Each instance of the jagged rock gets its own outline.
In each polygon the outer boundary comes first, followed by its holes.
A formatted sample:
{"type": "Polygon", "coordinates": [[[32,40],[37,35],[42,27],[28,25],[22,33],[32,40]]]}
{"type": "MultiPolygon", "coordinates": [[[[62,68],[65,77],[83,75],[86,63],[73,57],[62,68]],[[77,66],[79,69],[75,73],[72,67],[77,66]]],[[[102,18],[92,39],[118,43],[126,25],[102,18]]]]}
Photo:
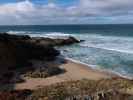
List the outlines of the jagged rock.
{"type": "Polygon", "coordinates": [[[72,37],[68,37],[64,39],[56,38],[57,39],[48,38],[44,38],[40,37],[42,38],[32,38],[32,42],[36,42],[36,44],[38,44],[50,46],[59,46],[70,45],[76,43],[82,42],[84,40],[77,40],[76,38],[72,37]]]}

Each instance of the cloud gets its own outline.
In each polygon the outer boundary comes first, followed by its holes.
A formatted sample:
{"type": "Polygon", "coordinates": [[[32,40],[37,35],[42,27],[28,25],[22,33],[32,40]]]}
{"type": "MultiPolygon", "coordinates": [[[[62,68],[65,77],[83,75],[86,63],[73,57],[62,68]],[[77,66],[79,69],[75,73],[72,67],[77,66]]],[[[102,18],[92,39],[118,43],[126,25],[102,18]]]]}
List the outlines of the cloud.
{"type": "Polygon", "coordinates": [[[11,3],[1,4],[0,7],[0,24],[12,24],[10,25],[17,24],[80,24],[78,23],[85,24],[105,23],[131,23],[133,19],[133,1],[129,0],[79,0],[75,5],[71,5],[66,7],[63,7],[57,4],[52,3],[39,5],[26,0],[21,2],[11,3]]]}

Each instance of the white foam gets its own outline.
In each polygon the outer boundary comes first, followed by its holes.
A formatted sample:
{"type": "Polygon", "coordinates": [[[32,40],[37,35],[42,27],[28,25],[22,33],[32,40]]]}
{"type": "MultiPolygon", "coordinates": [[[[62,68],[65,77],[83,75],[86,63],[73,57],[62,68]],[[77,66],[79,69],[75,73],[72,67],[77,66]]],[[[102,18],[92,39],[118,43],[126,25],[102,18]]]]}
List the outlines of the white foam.
{"type": "Polygon", "coordinates": [[[32,37],[44,37],[48,38],[61,39],[59,38],[64,39],[65,39],[69,37],[69,36],[73,36],[70,34],[68,34],[56,32],[48,32],[50,33],[43,32],[45,33],[37,34],[26,34],[29,35],[32,37]]]}
{"type": "Polygon", "coordinates": [[[32,37],[47,37],[43,34],[26,34],[32,37]]]}
{"type": "Polygon", "coordinates": [[[44,35],[51,36],[70,36],[70,34],[68,34],[60,32],[51,32],[47,34],[44,35]]]}
{"type": "Polygon", "coordinates": [[[89,65],[85,63],[81,62],[77,60],[71,59],[73,58],[66,57],[64,58],[73,62],[85,65],[91,67],[89,68],[93,68],[97,66],[95,65],[89,64],[89,65]]]}
{"type": "Polygon", "coordinates": [[[11,34],[24,35],[28,35],[32,37],[43,37],[56,38],[68,38],[69,36],[73,36],[71,34],[67,34],[62,32],[36,32],[22,31],[8,31],[7,33],[11,34]]]}
{"type": "Polygon", "coordinates": [[[133,50],[124,50],[115,48],[113,49],[114,48],[101,47],[93,46],[89,45],[91,46],[87,45],[80,45],[80,46],[92,48],[101,49],[112,51],[121,52],[119,53],[124,53],[133,54],[133,50]]]}
{"type": "Polygon", "coordinates": [[[45,34],[45,36],[53,38],[68,38],[68,37],[73,35],[69,34],[68,34],[60,32],[53,32],[45,34]]]}
{"type": "Polygon", "coordinates": [[[11,34],[18,34],[16,35],[27,33],[24,31],[9,31],[6,33],[11,34]]]}
{"type": "Polygon", "coordinates": [[[65,57],[65,59],[69,60],[76,63],[82,64],[89,67],[90,68],[94,70],[97,70],[101,72],[108,72],[106,73],[117,75],[124,78],[128,79],[133,80],[133,76],[131,75],[125,75],[120,73],[113,70],[105,69],[100,69],[98,66],[98,65],[87,64],[79,61],[77,60],[75,60],[71,58],[65,57]]]}
{"type": "Polygon", "coordinates": [[[125,37],[119,36],[121,37],[115,36],[104,36],[97,34],[92,35],[94,34],[80,34],[79,36],[77,35],[79,38],[84,40],[85,38],[85,42],[80,44],[80,46],[86,47],[90,47],[94,48],[101,49],[109,50],[118,52],[127,53],[133,54],[133,44],[132,46],[133,42],[133,38],[131,37],[125,37]]]}

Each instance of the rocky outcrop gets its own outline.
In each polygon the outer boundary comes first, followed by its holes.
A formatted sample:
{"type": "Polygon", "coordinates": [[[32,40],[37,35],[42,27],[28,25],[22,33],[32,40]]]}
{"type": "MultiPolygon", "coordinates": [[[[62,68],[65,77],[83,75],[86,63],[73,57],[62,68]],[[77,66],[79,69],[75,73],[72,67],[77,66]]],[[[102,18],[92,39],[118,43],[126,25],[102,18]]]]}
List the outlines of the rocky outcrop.
{"type": "Polygon", "coordinates": [[[55,57],[59,55],[59,51],[55,50],[54,47],[54,46],[58,46],[69,45],[74,43],[78,43],[81,42],[73,37],[69,37],[65,39],[56,39],[37,37],[31,38],[30,36],[26,35],[10,35],[5,33],[1,33],[0,36],[0,66],[4,66],[11,67],[16,66],[25,65],[25,63],[29,60],[35,59],[44,60],[51,60],[55,59],[55,57]]]}
{"type": "MultiPolygon", "coordinates": [[[[77,43],[81,42],[72,37],[68,37],[67,39],[55,39],[39,37],[34,37],[34,38],[27,35],[11,35],[4,33],[0,33],[0,69],[1,67],[0,74],[0,83],[8,83],[12,82],[12,78],[14,75],[14,73],[19,72],[18,70],[26,68],[26,71],[28,68],[28,71],[31,70],[34,72],[34,68],[32,68],[32,63],[29,61],[34,60],[38,60],[49,61],[53,60],[60,54],[59,51],[54,48],[54,46],[71,45],[69,44],[77,43]],[[12,72],[15,71],[17,72],[12,72]],[[2,78],[5,77],[7,78],[2,78]],[[27,67],[28,66],[30,67],[27,67]]],[[[45,68],[47,69],[43,71],[48,73],[47,74],[46,76],[48,76],[53,75],[57,73],[60,73],[61,70],[58,68],[45,68]]],[[[22,81],[18,76],[17,79],[19,79],[19,81],[22,81]]],[[[39,73],[35,74],[38,75],[38,74],[39,73]]],[[[16,77],[15,80],[16,81],[16,77]]],[[[40,76],[40,73],[39,74],[40,76]]]]}
{"type": "MultiPolygon", "coordinates": [[[[27,36],[21,36],[5,34],[0,34],[0,70],[0,84],[5,84],[19,82],[23,82],[23,81],[19,76],[20,73],[25,73],[30,70],[34,70],[34,68],[32,66],[31,60],[38,60],[49,61],[53,60],[59,55],[59,51],[57,51],[54,47],[38,44],[34,43],[36,42],[31,42],[31,37],[27,36]]],[[[58,67],[57,69],[59,69],[58,67]]]]}
{"type": "Polygon", "coordinates": [[[52,60],[57,56],[59,55],[59,51],[56,50],[52,47],[44,45],[38,44],[35,43],[30,41],[32,39],[28,36],[22,36],[12,35],[4,34],[0,34],[0,49],[1,47],[0,52],[0,66],[5,66],[9,67],[25,65],[26,64],[28,60],[36,59],[43,60],[52,60]]]}
{"type": "Polygon", "coordinates": [[[35,37],[31,39],[31,42],[36,42],[34,43],[43,45],[52,46],[59,46],[70,45],[76,43],[82,42],[82,40],[77,40],[76,38],[69,36],[71,37],[68,37],[64,39],[62,38],[63,39],[58,38],[52,39],[54,38],[44,38],[42,37],[38,38],[40,37],[35,37]]]}

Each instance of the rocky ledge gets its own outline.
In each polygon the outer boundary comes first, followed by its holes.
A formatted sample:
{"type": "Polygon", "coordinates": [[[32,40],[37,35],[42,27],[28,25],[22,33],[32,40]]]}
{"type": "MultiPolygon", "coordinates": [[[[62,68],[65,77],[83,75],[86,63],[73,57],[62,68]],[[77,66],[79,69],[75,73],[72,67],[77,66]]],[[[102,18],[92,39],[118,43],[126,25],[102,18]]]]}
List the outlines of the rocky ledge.
{"type": "MultiPolygon", "coordinates": [[[[58,46],[69,45],[74,43],[78,43],[81,42],[73,37],[69,37],[65,39],[55,39],[39,37],[31,37],[27,35],[12,35],[5,33],[0,33],[0,68],[1,66],[0,75],[0,83],[5,82],[3,83],[7,83],[8,80],[9,83],[10,77],[12,77],[14,75],[14,71],[18,72],[18,70],[26,68],[26,70],[35,70],[30,66],[32,66],[31,60],[37,60],[50,61],[55,59],[60,53],[54,47],[54,46],[58,46]],[[3,78],[4,76],[4,81],[3,80],[2,76],[3,78]],[[31,67],[27,67],[28,66],[29,66],[31,67]],[[7,80],[6,79],[7,77],[7,80]]],[[[56,68],[56,71],[60,72],[60,69],[58,68],[56,68]]],[[[52,67],[51,69],[53,69],[52,67]]],[[[53,73],[52,74],[53,76],[53,73]]]]}

